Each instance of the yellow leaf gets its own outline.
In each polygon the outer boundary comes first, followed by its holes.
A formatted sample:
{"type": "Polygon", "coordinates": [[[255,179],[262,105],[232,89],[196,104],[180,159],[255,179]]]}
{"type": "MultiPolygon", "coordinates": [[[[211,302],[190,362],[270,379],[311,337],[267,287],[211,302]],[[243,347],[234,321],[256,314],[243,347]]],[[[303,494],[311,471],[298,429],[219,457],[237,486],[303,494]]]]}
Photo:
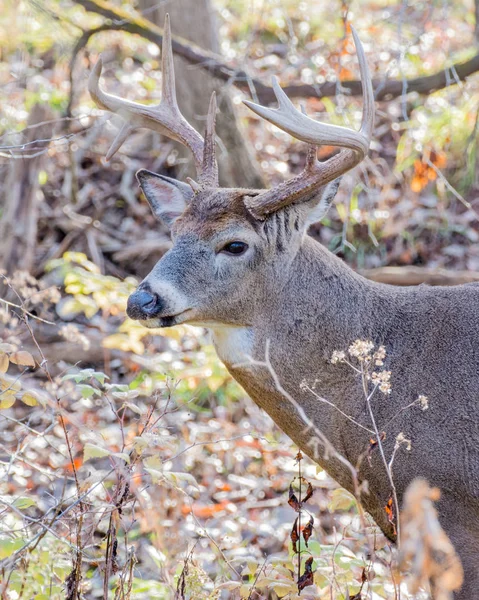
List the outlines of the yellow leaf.
{"type": "Polygon", "coordinates": [[[1,394],[0,395],[0,409],[6,409],[11,407],[15,402],[15,395],[9,392],[1,394]]]}
{"type": "Polygon", "coordinates": [[[38,404],[38,400],[34,392],[26,392],[20,398],[22,402],[29,406],[35,406],[38,404]]]}
{"type": "Polygon", "coordinates": [[[17,380],[7,376],[0,376],[0,391],[4,391],[6,390],[14,392],[19,392],[21,389],[21,383],[17,380]]]}
{"type": "Polygon", "coordinates": [[[35,362],[33,356],[29,352],[25,351],[18,351],[10,354],[10,361],[15,364],[22,366],[35,367],[35,362]]]}
{"type": "Polygon", "coordinates": [[[8,369],[9,365],[9,359],[6,353],[0,353],[0,373],[6,373],[8,369]]]}

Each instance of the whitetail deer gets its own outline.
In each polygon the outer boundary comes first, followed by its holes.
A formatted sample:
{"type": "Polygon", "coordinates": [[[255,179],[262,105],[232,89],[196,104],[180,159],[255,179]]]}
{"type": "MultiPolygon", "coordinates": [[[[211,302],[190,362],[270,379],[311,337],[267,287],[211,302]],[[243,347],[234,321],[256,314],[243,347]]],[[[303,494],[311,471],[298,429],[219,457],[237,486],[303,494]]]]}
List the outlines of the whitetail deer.
{"type": "MultiPolygon", "coordinates": [[[[169,327],[184,322],[210,328],[217,352],[234,378],[294,441],[344,487],[353,492],[353,479],[345,459],[355,466],[370,444],[370,433],[356,423],[371,424],[360,380],[348,366],[330,362],[333,351],[346,348],[356,339],[369,340],[387,349],[386,366],[392,373],[393,394],[374,401],[374,413],[379,428],[388,434],[383,444],[386,455],[391,457],[396,433],[403,432],[412,440],[412,450],[397,453],[394,465],[394,480],[400,502],[409,483],[420,475],[442,490],[439,512],[442,525],[454,543],[464,564],[466,583],[457,598],[479,598],[479,288],[473,284],[449,288],[398,288],[365,280],[307,234],[308,226],[322,217],[333,200],[341,175],[359,163],[367,155],[373,128],[374,102],[372,85],[362,45],[353,30],[363,88],[363,114],[360,132],[315,121],[295,109],[277,83],[273,84],[280,108],[276,110],[245,102],[254,112],[309,145],[305,171],[271,190],[220,189],[215,156],[215,97],[211,100],[204,138],[183,119],[176,102],[169,22],[164,28],[162,101],[158,106],[145,106],[107,94],[100,89],[101,61],[93,68],[88,88],[98,106],[122,116],[125,122],[107,155],[110,159],[134,128],[148,127],[186,145],[192,151],[199,178],[185,183],[141,169],[136,177],[155,215],[172,231],[173,245],[128,300],[128,315],[148,327],[169,327]],[[338,453],[318,452],[315,429],[305,425],[304,416],[325,434],[338,453]],[[317,162],[316,151],[321,143],[344,148],[324,162],[317,162]],[[422,393],[430,398],[430,410],[403,409],[422,393]],[[301,382],[318,380],[317,391],[331,404],[319,401],[301,382]],[[269,347],[269,363],[265,365],[265,348],[269,347]],[[286,399],[285,393],[296,400],[296,405],[286,399]]],[[[372,452],[369,460],[361,461],[359,480],[367,480],[369,492],[362,495],[363,505],[390,539],[396,536],[384,509],[392,490],[380,453],[372,452]]]]}

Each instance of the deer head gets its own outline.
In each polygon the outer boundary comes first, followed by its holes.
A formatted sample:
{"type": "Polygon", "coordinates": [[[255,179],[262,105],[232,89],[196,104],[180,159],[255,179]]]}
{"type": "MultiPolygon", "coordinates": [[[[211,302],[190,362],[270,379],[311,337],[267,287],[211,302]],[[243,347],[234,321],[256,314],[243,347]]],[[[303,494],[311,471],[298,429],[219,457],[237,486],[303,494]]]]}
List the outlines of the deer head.
{"type": "Polygon", "coordinates": [[[266,302],[273,288],[285,281],[309,224],[323,218],[335,195],[341,175],[356,166],[367,155],[373,126],[374,99],[371,81],[363,49],[356,33],[352,32],[357,51],[363,90],[363,113],[361,129],[357,132],[343,127],[316,122],[295,108],[274,79],[273,84],[279,107],[273,110],[245,101],[248,107],[260,116],[309,145],[306,166],[302,173],[270,190],[225,189],[219,187],[215,150],[215,95],[211,98],[204,139],[182,116],[177,105],[169,20],[167,15],[165,22],[162,55],[162,99],[158,106],[145,106],[105,93],[99,86],[102,64],[100,59],[90,75],[89,91],[98,106],[122,116],[124,124],[107,154],[110,159],[134,128],[149,128],[180,142],[192,151],[199,180],[185,183],[144,170],[137,172],[137,179],[153,212],[171,231],[173,246],[162,258],[128,301],[127,315],[148,327],[165,327],[187,322],[208,326],[249,325],[260,302],[266,302]],[[317,161],[317,147],[323,144],[341,147],[339,152],[325,162],[317,161]]]}

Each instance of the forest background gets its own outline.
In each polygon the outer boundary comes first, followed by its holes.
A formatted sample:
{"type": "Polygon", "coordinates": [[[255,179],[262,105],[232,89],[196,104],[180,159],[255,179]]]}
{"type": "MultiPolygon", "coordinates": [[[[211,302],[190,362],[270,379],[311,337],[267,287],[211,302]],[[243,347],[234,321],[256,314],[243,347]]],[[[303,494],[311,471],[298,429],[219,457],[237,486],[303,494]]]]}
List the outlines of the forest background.
{"type": "MultiPolygon", "coordinates": [[[[154,219],[134,180],[139,167],[181,178],[191,174],[191,162],[182,149],[152,133],[137,130],[108,164],[103,160],[117,128],[116,120],[95,107],[87,92],[88,74],[102,53],[105,85],[111,93],[149,104],[159,100],[162,26],[165,11],[171,14],[180,109],[202,132],[211,91],[218,91],[218,156],[224,186],[269,187],[302,170],[306,147],[255,116],[242,105],[242,98],[273,104],[270,77],[276,74],[295,103],[303,102],[309,115],[327,122],[357,127],[361,112],[357,62],[349,27],[353,23],[365,48],[377,98],[375,133],[369,157],[343,180],[333,208],[311,234],[367,277],[396,284],[450,284],[479,280],[479,186],[476,173],[479,112],[479,6],[465,0],[332,0],[141,0],[137,3],[102,0],[3,1],[0,17],[0,589],[2,598],[135,598],[298,598],[387,598],[410,595],[396,567],[395,552],[373,525],[361,526],[355,500],[306,459],[298,460],[297,450],[226,373],[203,330],[185,326],[148,331],[125,317],[126,297],[169,247],[168,232],[154,219]],[[290,533],[296,515],[290,494],[297,494],[298,468],[314,492],[306,508],[314,518],[313,535],[295,556],[290,533]]],[[[328,157],[335,149],[323,146],[319,157],[328,157]]]]}

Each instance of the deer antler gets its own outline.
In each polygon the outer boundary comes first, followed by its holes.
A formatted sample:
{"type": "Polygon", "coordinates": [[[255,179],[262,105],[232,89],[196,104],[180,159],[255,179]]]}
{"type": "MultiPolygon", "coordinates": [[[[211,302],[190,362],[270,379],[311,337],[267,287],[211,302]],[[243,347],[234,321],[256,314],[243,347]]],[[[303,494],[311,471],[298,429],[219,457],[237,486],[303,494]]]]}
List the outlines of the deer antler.
{"type": "Polygon", "coordinates": [[[344,127],[317,122],[295,109],[293,105],[279,85],[276,79],[273,79],[273,88],[279,104],[279,109],[270,109],[248,101],[243,102],[257,114],[295,137],[312,145],[309,151],[306,166],[302,173],[272,189],[247,199],[248,208],[256,218],[262,218],[290,204],[311,198],[320,188],[355,166],[367,155],[374,123],[374,98],[371,80],[363,48],[355,30],[351,28],[357,52],[363,89],[363,112],[361,128],[359,132],[344,127]],[[316,157],[317,146],[324,144],[346,148],[324,162],[319,162],[316,157]]]}
{"type": "Polygon", "coordinates": [[[112,144],[106,156],[107,161],[111,159],[134,129],[143,127],[148,128],[179,142],[189,148],[193,155],[197,172],[202,186],[207,187],[218,186],[218,175],[215,154],[215,124],[216,102],[214,92],[211,99],[207,121],[205,140],[186,120],[181,113],[177,104],[174,71],[169,14],[165,18],[162,52],[162,96],[159,105],[144,105],[121,98],[103,91],[98,84],[102,70],[102,61],[100,57],[91,73],[88,86],[89,91],[95,103],[101,108],[117,114],[123,118],[125,122],[112,144]]]}

